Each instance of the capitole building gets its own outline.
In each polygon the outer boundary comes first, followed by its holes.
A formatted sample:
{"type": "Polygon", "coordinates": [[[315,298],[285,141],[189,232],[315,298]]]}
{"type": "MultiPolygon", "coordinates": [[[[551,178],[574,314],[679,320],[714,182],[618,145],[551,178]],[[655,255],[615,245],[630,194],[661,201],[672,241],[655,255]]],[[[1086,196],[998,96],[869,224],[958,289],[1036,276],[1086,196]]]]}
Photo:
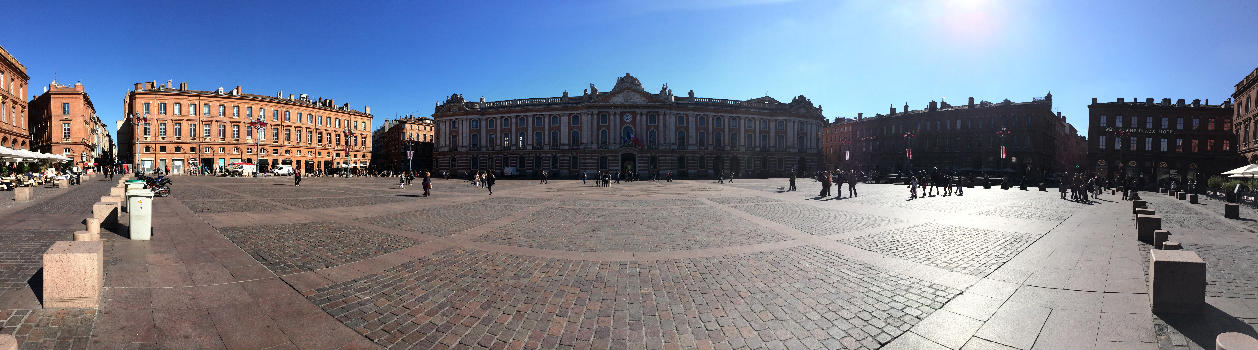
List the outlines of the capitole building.
{"type": "Polygon", "coordinates": [[[160,85],[154,81],[135,84],[134,90],[127,93],[125,100],[127,117],[119,131],[119,160],[143,170],[169,169],[172,174],[184,173],[199,166],[212,172],[232,163],[242,162],[259,164],[259,171],[265,171],[278,165],[292,165],[294,169],[310,172],[349,168],[365,168],[370,161],[372,116],[368,106],[362,111],[352,110],[348,103],[337,106],[332,99],[311,99],[304,94],[267,96],[243,93],[240,85],[228,92],[220,88],[215,91],[188,90],[187,83],[180,83],[176,89],[171,82],[160,85]]]}
{"type": "Polygon", "coordinates": [[[784,176],[793,169],[806,173],[820,166],[820,132],[825,123],[821,108],[802,95],[785,104],[767,96],[748,100],[739,100],[695,97],[693,91],[684,96],[675,96],[665,83],[658,93],[647,92],[637,78],[627,74],[618,78],[611,91],[601,92],[593,84],[579,96],[542,97],[488,102],[467,101],[457,93],[436,106],[433,115],[437,127],[435,156],[438,170],[451,170],[460,175],[475,170],[490,170],[502,174],[533,175],[544,169],[559,177],[597,170],[634,173],[640,176],[662,175],[669,171],[676,176],[710,177],[718,173],[742,176],[784,176]]]}

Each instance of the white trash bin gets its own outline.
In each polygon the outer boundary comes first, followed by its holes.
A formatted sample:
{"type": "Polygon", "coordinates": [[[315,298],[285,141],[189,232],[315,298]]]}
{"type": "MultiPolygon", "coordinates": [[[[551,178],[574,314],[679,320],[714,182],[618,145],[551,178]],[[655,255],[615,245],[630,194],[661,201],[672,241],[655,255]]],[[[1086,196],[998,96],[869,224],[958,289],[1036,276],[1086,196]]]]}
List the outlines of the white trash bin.
{"type": "Polygon", "coordinates": [[[136,182],[125,182],[124,184],[125,188],[124,193],[124,199],[122,202],[122,210],[125,212],[129,210],[128,207],[130,200],[130,192],[134,190],[140,190],[144,189],[145,183],[141,181],[136,182]]]}
{"type": "Polygon", "coordinates": [[[152,224],[153,192],[146,189],[139,189],[127,192],[130,234],[130,239],[135,240],[150,240],[152,233],[152,224]]]}

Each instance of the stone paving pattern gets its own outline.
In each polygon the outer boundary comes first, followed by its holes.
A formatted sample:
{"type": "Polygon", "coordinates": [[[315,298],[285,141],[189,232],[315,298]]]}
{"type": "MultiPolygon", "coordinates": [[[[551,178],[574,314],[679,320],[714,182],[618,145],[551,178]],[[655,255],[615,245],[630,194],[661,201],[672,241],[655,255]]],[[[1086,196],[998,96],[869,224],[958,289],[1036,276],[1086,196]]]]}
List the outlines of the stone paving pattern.
{"type": "Polygon", "coordinates": [[[364,230],[354,227],[336,223],[318,222],[319,223],[231,227],[220,229],[221,233],[259,262],[278,275],[283,275],[341,265],[352,262],[406,248],[416,244],[412,239],[378,232],[364,230]]]}
{"type": "Polygon", "coordinates": [[[603,263],[558,260],[456,250],[449,250],[372,275],[319,289],[309,298],[340,321],[386,347],[522,348],[665,349],[698,348],[876,348],[907,330],[960,291],[887,273],[816,248],[798,248],[789,250],[709,259],[681,259],[651,262],[603,263]]]}
{"type": "Polygon", "coordinates": [[[37,270],[39,247],[9,243],[67,238],[110,183],[93,181],[67,189],[39,189],[35,202],[0,207],[0,257],[9,288],[0,290],[0,333],[24,333],[23,348],[82,348],[103,349],[128,348],[431,348],[856,349],[1213,349],[1213,336],[1222,331],[1253,332],[1258,320],[1255,266],[1258,251],[1252,221],[1223,220],[1221,203],[1209,199],[1196,206],[1154,194],[1145,195],[1177,239],[1209,262],[1206,310],[1192,315],[1155,315],[1149,312],[1147,286],[1148,247],[1136,241],[1129,203],[1107,194],[1091,205],[1059,200],[1056,192],[968,189],[965,195],[908,200],[905,186],[859,185],[859,198],[815,198],[819,184],[800,178],[798,192],[782,192],[786,179],[739,179],[733,184],[693,181],[623,183],[607,188],[580,185],[579,181],[500,180],[493,196],[460,180],[437,180],[433,197],[419,197],[419,186],[398,187],[394,178],[308,178],[295,188],[289,178],[178,177],[174,197],[158,199],[153,241],[132,241],[112,232],[101,233],[106,243],[106,282],[100,311],[41,308],[27,281],[37,270]]]}
{"type": "Polygon", "coordinates": [[[546,208],[512,223],[508,227],[487,233],[478,240],[498,244],[553,250],[594,252],[612,250],[658,252],[756,244],[786,240],[786,236],[737,218],[730,218],[718,209],[709,207],[695,207],[686,209],[692,216],[679,216],[667,207],[654,207],[649,209],[599,208],[583,208],[563,207],[559,208],[546,208]],[[610,221],[621,225],[606,225],[610,221]],[[718,231],[711,228],[723,227],[718,231]]]}
{"type": "Polygon", "coordinates": [[[844,240],[844,242],[863,249],[945,269],[977,276],[985,276],[994,271],[1034,241],[1039,236],[1016,233],[937,224],[922,224],[910,227],[876,233],[844,240]]]}

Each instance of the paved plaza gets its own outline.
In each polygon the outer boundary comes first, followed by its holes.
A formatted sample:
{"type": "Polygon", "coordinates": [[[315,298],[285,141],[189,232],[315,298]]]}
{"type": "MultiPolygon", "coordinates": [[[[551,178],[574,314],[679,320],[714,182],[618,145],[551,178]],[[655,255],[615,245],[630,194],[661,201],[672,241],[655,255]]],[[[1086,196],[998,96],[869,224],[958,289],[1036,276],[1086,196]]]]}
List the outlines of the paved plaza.
{"type": "Polygon", "coordinates": [[[172,197],[157,199],[152,241],[131,241],[125,235],[126,220],[101,233],[105,244],[105,286],[100,309],[42,309],[35,286],[42,252],[56,240],[67,240],[112,182],[90,180],[70,189],[39,189],[33,202],[0,207],[0,333],[16,335],[22,349],[219,348],[757,349],[1214,349],[1214,335],[1229,330],[1255,335],[1258,313],[1258,213],[1245,209],[1244,220],[1224,220],[1222,203],[1208,199],[1196,205],[1160,194],[1144,194],[1177,240],[1208,263],[1207,308],[1196,315],[1151,314],[1147,281],[1149,247],[1138,242],[1130,204],[1108,193],[1090,205],[1063,200],[1055,192],[970,188],[961,196],[938,196],[909,200],[905,186],[859,185],[857,198],[816,199],[819,184],[801,178],[798,192],[782,192],[786,179],[739,179],[727,185],[708,181],[641,182],[595,187],[576,181],[499,180],[493,195],[457,180],[434,180],[434,197],[422,197],[419,186],[399,188],[393,178],[308,178],[297,188],[286,178],[177,177],[172,197]]]}

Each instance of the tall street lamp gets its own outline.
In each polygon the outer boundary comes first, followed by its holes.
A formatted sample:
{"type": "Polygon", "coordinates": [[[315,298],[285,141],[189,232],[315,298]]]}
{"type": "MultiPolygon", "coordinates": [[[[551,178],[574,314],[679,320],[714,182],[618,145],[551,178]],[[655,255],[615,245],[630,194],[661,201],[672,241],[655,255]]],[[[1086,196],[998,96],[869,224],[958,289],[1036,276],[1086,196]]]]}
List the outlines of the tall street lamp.
{"type": "Polygon", "coordinates": [[[348,166],[348,162],[350,158],[351,145],[350,142],[350,137],[353,136],[353,132],[349,126],[346,126],[342,132],[343,136],[345,154],[344,155],[343,163],[345,166],[345,176],[348,176],[349,167],[348,166]]]}
{"type": "Polygon", "coordinates": [[[260,148],[260,142],[261,136],[265,133],[265,129],[268,125],[264,117],[255,120],[251,120],[247,126],[256,130],[254,137],[255,147],[255,153],[257,156],[257,161],[255,165],[254,177],[258,177],[259,166],[262,162],[260,148]]]}
{"type": "MultiPolygon", "coordinates": [[[[147,113],[143,115],[137,114],[133,114],[133,125],[135,126],[142,127],[150,121],[148,114],[147,113]]],[[[138,148],[134,141],[133,142],[132,147],[133,151],[132,155],[134,164],[133,162],[132,166],[137,168],[132,170],[137,172],[140,167],[139,160],[137,156],[136,158],[134,150],[138,148]]],[[[133,140],[138,140],[139,133],[135,132],[135,127],[133,127],[132,132],[133,140]]]]}
{"type": "Polygon", "coordinates": [[[408,135],[404,142],[407,146],[406,150],[406,154],[408,169],[408,174],[413,171],[412,167],[413,161],[412,163],[413,155],[413,144],[415,141],[411,135],[408,135]]]}
{"type": "Polygon", "coordinates": [[[912,172],[912,143],[913,139],[917,136],[914,132],[910,131],[909,132],[905,132],[903,136],[905,140],[905,147],[906,163],[909,171],[912,172]]]}
{"type": "Polygon", "coordinates": [[[1000,139],[1000,161],[999,166],[1003,172],[1004,166],[1004,161],[1008,156],[1006,147],[1005,142],[1005,137],[1013,133],[1012,131],[1005,127],[1000,128],[1002,129],[996,131],[995,133],[1000,139]]]}

